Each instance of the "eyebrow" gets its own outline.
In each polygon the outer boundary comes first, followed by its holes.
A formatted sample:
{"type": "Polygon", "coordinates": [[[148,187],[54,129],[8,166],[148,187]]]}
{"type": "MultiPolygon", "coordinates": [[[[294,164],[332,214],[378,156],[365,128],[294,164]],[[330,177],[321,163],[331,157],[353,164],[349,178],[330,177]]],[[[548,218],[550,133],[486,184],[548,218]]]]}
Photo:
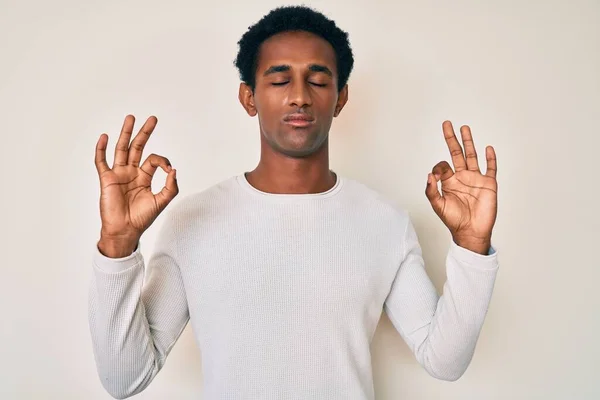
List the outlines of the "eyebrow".
{"type": "MultiPolygon", "coordinates": [[[[266,76],[274,73],[285,72],[291,69],[291,65],[277,65],[269,67],[264,73],[263,76],[266,76]]],[[[315,64],[311,64],[308,69],[312,72],[323,72],[333,78],[333,72],[327,67],[323,65],[315,64]]]]}

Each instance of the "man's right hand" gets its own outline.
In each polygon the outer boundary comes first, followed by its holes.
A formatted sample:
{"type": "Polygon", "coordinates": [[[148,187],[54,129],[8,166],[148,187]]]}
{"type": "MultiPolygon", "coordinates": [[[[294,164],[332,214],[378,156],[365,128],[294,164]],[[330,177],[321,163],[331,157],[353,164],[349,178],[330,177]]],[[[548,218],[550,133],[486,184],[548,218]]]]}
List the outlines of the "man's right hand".
{"type": "Polygon", "coordinates": [[[117,258],[128,256],[134,252],[141,236],[179,192],[175,172],[167,158],[151,153],[140,166],[143,149],[157,123],[156,117],[150,116],[130,144],[135,120],[134,116],[128,115],[125,119],[115,150],[114,162],[111,170],[106,161],[106,151],[109,135],[101,134],[96,146],[95,164],[99,175],[101,189],[100,210],[102,224],[101,237],[97,247],[106,257],[117,258]],[[159,166],[168,174],[166,184],[159,193],[153,195],[151,185],[152,177],[159,166]]]}

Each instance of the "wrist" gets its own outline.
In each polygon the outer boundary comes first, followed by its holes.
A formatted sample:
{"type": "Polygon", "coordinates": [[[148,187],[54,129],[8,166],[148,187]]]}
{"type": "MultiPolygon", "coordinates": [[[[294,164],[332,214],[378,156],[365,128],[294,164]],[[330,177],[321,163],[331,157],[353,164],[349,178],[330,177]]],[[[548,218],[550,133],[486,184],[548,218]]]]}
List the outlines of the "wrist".
{"type": "Polygon", "coordinates": [[[111,258],[121,258],[126,257],[132,254],[137,248],[139,238],[133,238],[135,237],[127,238],[120,237],[122,238],[109,237],[101,236],[101,237],[97,244],[98,250],[105,256],[111,258]]]}
{"type": "Polygon", "coordinates": [[[457,236],[453,236],[453,241],[459,246],[466,249],[479,254],[486,255],[488,254],[491,247],[491,237],[484,238],[466,237],[457,236]]]}

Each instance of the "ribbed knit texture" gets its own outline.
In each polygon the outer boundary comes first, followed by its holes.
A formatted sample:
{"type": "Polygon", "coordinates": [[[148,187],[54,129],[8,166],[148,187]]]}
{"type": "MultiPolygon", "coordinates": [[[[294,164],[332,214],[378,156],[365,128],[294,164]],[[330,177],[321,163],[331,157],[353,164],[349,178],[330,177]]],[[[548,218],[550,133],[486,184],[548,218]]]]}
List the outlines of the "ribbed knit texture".
{"type": "Polygon", "coordinates": [[[425,271],[420,246],[408,213],[363,184],[340,176],[331,190],[317,194],[270,194],[258,191],[240,174],[201,192],[190,195],[168,208],[153,253],[146,263],[139,246],[132,255],[118,259],[105,257],[95,245],[89,303],[89,320],[98,374],[105,389],[115,398],[126,398],[145,389],[163,366],[168,355],[189,320],[201,350],[205,399],[319,399],[374,399],[370,345],[383,308],[420,363],[434,378],[457,380],[469,366],[488,307],[498,267],[496,251],[481,256],[451,242],[446,260],[447,280],[440,298],[425,271]]]}

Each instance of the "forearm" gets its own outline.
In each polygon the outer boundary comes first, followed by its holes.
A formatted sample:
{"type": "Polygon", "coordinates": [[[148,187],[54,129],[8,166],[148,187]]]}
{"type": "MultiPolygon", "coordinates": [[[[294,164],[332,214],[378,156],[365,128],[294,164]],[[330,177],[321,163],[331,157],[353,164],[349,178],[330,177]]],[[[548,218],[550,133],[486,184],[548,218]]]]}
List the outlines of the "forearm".
{"type": "Polygon", "coordinates": [[[108,393],[117,398],[125,398],[140,392],[147,386],[159,370],[163,359],[157,352],[149,327],[141,297],[144,274],[143,261],[132,255],[127,262],[114,266],[125,268],[119,272],[101,270],[95,262],[90,286],[89,309],[89,321],[97,369],[101,381],[108,393]]]}
{"type": "Polygon", "coordinates": [[[152,341],[148,334],[148,323],[144,316],[143,304],[139,296],[143,278],[143,269],[141,265],[136,265],[130,269],[114,275],[108,275],[94,268],[90,289],[89,312],[89,322],[98,374],[105,389],[115,398],[125,398],[137,393],[144,389],[158,370],[152,341]]]}
{"type": "Polygon", "coordinates": [[[415,356],[427,371],[436,378],[453,381],[461,377],[469,366],[487,313],[493,290],[497,269],[496,258],[477,254],[453,244],[446,259],[447,280],[444,285],[443,294],[433,305],[430,322],[410,333],[410,340],[413,344],[415,356]]]}

